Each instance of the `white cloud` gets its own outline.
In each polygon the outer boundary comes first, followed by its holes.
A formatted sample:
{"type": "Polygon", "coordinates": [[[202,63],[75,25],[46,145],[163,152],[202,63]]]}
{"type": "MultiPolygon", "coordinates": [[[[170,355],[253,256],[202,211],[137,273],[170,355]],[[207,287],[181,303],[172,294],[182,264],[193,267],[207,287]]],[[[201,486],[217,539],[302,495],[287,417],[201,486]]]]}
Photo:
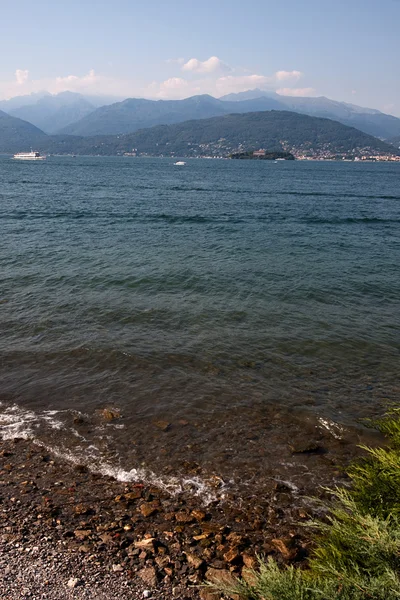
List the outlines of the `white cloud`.
{"type": "Polygon", "coordinates": [[[275,77],[277,81],[281,82],[282,81],[297,81],[302,77],[302,73],[301,72],[296,70],[290,71],[280,70],[275,73],[275,77]]]}
{"type": "Polygon", "coordinates": [[[15,76],[16,82],[18,85],[22,85],[28,80],[29,72],[30,71],[26,70],[17,69],[15,72],[15,76]]]}
{"type": "Polygon", "coordinates": [[[302,97],[316,96],[316,91],[314,88],[310,87],[305,87],[307,88],[281,88],[276,90],[276,93],[283,96],[302,97]]]}
{"type": "Polygon", "coordinates": [[[177,77],[173,77],[168,79],[160,84],[153,83],[153,88],[156,96],[160,98],[180,98],[186,95],[189,87],[188,83],[185,79],[177,77]]]}
{"type": "Polygon", "coordinates": [[[101,77],[97,76],[92,68],[89,73],[81,77],[73,75],[71,75],[64,77],[57,77],[51,87],[50,91],[54,93],[58,93],[64,91],[82,91],[93,88],[97,84],[101,81],[101,77]]]}
{"type": "Polygon", "coordinates": [[[182,71],[189,71],[195,73],[214,73],[220,71],[231,71],[231,68],[225,63],[215,56],[213,56],[208,59],[209,60],[201,61],[195,58],[191,59],[182,66],[182,71]]]}
{"type": "Polygon", "coordinates": [[[50,78],[33,79],[27,70],[18,69],[15,73],[15,78],[11,81],[0,82],[0,98],[10,98],[14,96],[46,91],[55,94],[65,91],[69,91],[94,95],[111,94],[121,97],[141,97],[167,99],[178,99],[200,94],[208,94],[219,97],[226,94],[244,91],[256,88],[273,91],[277,90],[279,94],[296,96],[307,95],[314,95],[316,91],[311,88],[293,88],[289,86],[298,81],[302,75],[300,71],[278,71],[268,76],[261,74],[243,73],[243,70],[233,69],[224,63],[215,55],[202,62],[193,58],[186,62],[182,59],[170,59],[166,61],[176,73],[177,68],[185,72],[174,76],[173,71],[170,77],[163,81],[138,81],[130,78],[105,76],[97,73],[93,69],[82,75],[71,74],[50,78]]]}

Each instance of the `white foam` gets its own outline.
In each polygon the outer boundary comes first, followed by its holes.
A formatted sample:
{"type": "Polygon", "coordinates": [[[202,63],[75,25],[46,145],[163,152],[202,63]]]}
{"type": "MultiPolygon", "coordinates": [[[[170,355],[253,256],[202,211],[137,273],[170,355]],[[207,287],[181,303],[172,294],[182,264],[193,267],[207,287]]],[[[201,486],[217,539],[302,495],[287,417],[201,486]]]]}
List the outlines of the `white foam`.
{"type": "Polygon", "coordinates": [[[319,420],[320,426],[320,427],[325,428],[334,438],[339,440],[343,438],[343,434],[345,431],[344,427],[338,424],[333,421],[319,417],[318,422],[319,420]]]}
{"type": "MultiPolygon", "coordinates": [[[[30,439],[35,443],[60,458],[74,464],[84,465],[91,471],[105,476],[109,476],[121,482],[143,482],[157,487],[173,495],[185,492],[200,498],[206,505],[218,498],[223,499],[226,485],[221,479],[217,493],[215,487],[215,478],[209,480],[196,477],[181,478],[174,476],[165,477],[159,476],[150,470],[142,467],[134,468],[128,470],[105,461],[100,450],[94,443],[90,443],[73,428],[68,428],[55,416],[69,411],[48,410],[36,413],[14,405],[10,407],[3,407],[0,402],[2,409],[0,413],[0,438],[4,440],[16,438],[30,439]],[[50,428],[50,430],[63,431],[67,437],[71,435],[80,440],[83,444],[73,450],[60,445],[49,445],[38,437],[38,429],[44,425],[50,428]]],[[[98,438],[112,441],[112,437],[107,435],[98,438]]]]}

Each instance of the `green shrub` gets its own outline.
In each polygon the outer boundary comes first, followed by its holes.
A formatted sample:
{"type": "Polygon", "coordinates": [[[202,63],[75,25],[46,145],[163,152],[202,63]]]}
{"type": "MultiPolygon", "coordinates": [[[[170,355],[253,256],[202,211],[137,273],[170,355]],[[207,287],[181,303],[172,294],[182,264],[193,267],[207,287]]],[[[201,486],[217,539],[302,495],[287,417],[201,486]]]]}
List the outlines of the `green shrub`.
{"type": "Polygon", "coordinates": [[[383,419],[370,423],[386,436],[388,444],[386,448],[363,447],[367,454],[365,458],[352,464],[347,471],[353,483],[350,489],[336,489],[334,493],[336,500],[325,521],[312,524],[317,531],[314,550],[306,571],[292,566],[281,569],[271,558],[266,562],[260,561],[259,570],[252,572],[251,584],[241,579],[230,589],[219,587],[221,591],[239,594],[242,599],[253,600],[400,600],[400,408],[392,408],[383,419]]]}

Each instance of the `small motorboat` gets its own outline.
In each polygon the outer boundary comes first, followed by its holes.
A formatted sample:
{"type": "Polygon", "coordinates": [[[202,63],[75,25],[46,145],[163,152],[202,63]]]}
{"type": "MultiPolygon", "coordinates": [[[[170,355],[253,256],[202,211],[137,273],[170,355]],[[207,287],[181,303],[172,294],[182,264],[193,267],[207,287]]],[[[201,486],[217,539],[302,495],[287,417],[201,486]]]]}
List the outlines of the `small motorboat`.
{"type": "Polygon", "coordinates": [[[178,161],[173,164],[176,166],[185,166],[186,164],[186,162],[182,161],[178,161]]]}

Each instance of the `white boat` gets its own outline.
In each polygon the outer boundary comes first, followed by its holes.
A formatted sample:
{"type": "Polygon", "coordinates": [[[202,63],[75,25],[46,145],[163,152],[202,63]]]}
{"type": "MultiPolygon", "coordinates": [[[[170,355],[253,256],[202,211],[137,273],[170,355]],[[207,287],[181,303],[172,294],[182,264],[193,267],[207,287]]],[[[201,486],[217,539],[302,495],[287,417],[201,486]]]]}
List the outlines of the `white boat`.
{"type": "Polygon", "coordinates": [[[187,163],[183,161],[179,161],[173,164],[176,166],[185,166],[186,164],[187,163]]]}
{"type": "Polygon", "coordinates": [[[18,160],[45,160],[46,157],[41,155],[39,152],[35,151],[30,151],[32,152],[22,152],[14,154],[13,159],[18,160]]]}

